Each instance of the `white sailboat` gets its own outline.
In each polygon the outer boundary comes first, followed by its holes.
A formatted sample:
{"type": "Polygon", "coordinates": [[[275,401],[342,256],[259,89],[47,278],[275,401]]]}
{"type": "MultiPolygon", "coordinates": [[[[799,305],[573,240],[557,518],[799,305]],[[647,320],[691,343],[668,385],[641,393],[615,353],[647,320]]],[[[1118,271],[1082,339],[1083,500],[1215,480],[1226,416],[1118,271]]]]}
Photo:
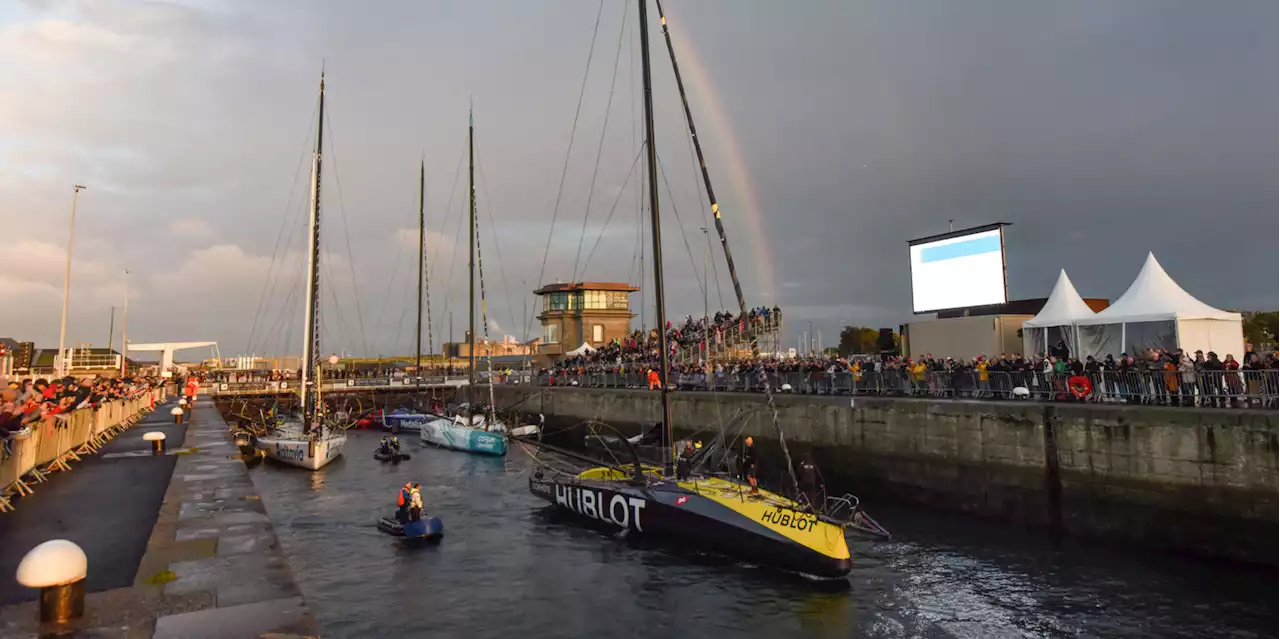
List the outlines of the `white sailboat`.
{"type": "Polygon", "coordinates": [[[319,359],[320,346],[319,313],[320,205],[324,110],[324,76],[321,72],[316,144],[313,156],[309,219],[308,260],[304,339],[299,392],[302,408],[297,418],[285,420],[274,425],[266,435],[258,438],[258,446],[268,458],[287,464],[311,470],[318,470],[341,455],[347,440],[344,428],[335,425],[327,425],[324,405],[320,398],[319,359]]]}

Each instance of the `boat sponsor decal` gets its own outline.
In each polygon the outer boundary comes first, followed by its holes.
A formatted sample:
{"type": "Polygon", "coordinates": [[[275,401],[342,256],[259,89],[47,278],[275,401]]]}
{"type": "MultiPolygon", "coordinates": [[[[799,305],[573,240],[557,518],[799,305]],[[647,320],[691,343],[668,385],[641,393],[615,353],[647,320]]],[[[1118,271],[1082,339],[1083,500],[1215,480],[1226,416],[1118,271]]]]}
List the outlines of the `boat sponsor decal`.
{"type": "Polygon", "coordinates": [[[597,519],[604,522],[612,523],[624,529],[633,528],[638,532],[643,532],[641,513],[646,505],[646,500],[617,494],[612,494],[583,487],[556,484],[555,489],[555,496],[557,504],[585,516],[597,519]]]}
{"type": "Polygon", "coordinates": [[[806,531],[816,526],[818,522],[817,518],[808,517],[798,512],[779,509],[771,510],[767,510],[763,512],[760,521],[774,524],[779,526],[791,528],[800,531],[806,531]]]}
{"type": "Polygon", "coordinates": [[[419,417],[405,417],[393,415],[388,415],[386,421],[391,422],[396,426],[403,428],[421,428],[427,425],[427,420],[419,417]]]}
{"type": "Polygon", "coordinates": [[[689,497],[687,496],[681,496],[675,500],[675,504],[678,505],[682,505],[686,503],[689,499],[689,497]]]}
{"type": "Polygon", "coordinates": [[[275,447],[275,451],[277,459],[301,462],[304,456],[304,451],[300,446],[277,443],[275,447]]]}

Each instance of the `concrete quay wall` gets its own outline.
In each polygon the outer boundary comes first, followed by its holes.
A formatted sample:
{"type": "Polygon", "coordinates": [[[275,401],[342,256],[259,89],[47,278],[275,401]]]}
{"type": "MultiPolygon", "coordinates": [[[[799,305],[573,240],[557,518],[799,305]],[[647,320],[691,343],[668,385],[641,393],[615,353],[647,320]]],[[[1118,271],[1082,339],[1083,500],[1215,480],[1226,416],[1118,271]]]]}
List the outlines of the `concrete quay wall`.
{"type": "MultiPolygon", "coordinates": [[[[1277,414],[1269,411],[942,400],[793,395],[774,395],[779,421],[794,457],[811,451],[830,485],[878,500],[893,499],[968,512],[1065,533],[1138,543],[1145,546],[1275,565],[1277,561],[1277,414]]],[[[657,394],[642,390],[561,388],[497,387],[499,407],[519,403],[518,411],[540,411],[555,421],[598,419],[614,425],[650,424],[661,418],[657,394]]],[[[744,433],[755,436],[764,458],[762,478],[774,478],[782,472],[766,396],[751,394],[672,393],[670,410],[678,430],[695,425],[710,427],[742,410],[747,414],[744,433]]]]}

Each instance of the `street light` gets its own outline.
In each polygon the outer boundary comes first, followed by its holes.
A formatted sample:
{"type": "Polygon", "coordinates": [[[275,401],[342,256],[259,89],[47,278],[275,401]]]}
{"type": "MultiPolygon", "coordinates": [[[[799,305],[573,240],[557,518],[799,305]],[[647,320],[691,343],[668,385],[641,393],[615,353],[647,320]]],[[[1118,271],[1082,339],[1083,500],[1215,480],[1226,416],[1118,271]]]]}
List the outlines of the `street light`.
{"type": "Polygon", "coordinates": [[[120,353],[121,357],[120,375],[121,379],[127,376],[127,318],[129,294],[129,277],[130,271],[125,268],[125,294],[122,323],[122,344],[120,353]]]}
{"type": "Polygon", "coordinates": [[[69,298],[69,291],[71,274],[72,254],[77,201],[79,192],[87,187],[76,184],[74,188],[70,222],[69,240],[67,251],[67,263],[65,280],[58,355],[59,359],[60,377],[65,377],[69,371],[69,366],[64,352],[69,298]]]}

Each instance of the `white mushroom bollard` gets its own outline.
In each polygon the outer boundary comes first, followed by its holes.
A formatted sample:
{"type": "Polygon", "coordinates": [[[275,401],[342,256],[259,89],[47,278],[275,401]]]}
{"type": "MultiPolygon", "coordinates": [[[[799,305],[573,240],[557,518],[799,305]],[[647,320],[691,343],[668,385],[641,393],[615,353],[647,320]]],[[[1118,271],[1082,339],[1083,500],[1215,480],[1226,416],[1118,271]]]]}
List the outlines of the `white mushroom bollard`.
{"type": "Polygon", "coordinates": [[[169,413],[174,416],[174,424],[182,424],[183,420],[184,410],[180,407],[174,407],[169,413]]]}
{"type": "Polygon", "coordinates": [[[1020,399],[1024,399],[1029,398],[1030,394],[1029,389],[1023,386],[1019,386],[1012,389],[1012,393],[1014,397],[1020,399]]]}
{"type": "Polygon", "coordinates": [[[63,622],[82,617],[84,613],[84,582],[87,572],[87,557],[79,546],[68,540],[57,539],[42,543],[28,552],[19,565],[16,576],[17,581],[24,586],[41,589],[40,606],[40,622],[63,622]]]}
{"type": "Polygon", "coordinates": [[[160,455],[165,453],[165,444],[166,436],[163,432],[157,431],[151,431],[144,434],[143,439],[146,441],[151,442],[153,455],[160,455]]]}

